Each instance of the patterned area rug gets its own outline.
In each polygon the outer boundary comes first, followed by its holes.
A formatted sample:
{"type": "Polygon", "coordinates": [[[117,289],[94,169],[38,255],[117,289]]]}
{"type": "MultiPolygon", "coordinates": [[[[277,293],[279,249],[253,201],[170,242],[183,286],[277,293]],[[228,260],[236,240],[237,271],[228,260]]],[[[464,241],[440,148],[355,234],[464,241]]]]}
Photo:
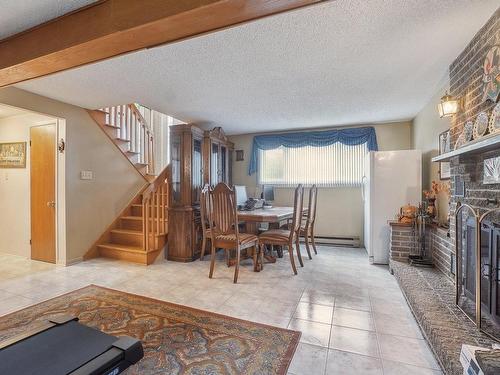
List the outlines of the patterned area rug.
{"type": "Polygon", "coordinates": [[[300,332],[259,324],[123,292],[92,285],[13,313],[0,318],[0,341],[16,335],[50,317],[60,315],[68,315],[77,316],[82,323],[116,336],[128,335],[141,340],[145,351],[145,356],[140,362],[126,371],[127,375],[144,374],[191,374],[195,375],[236,374],[286,374],[300,337],[300,332]]]}

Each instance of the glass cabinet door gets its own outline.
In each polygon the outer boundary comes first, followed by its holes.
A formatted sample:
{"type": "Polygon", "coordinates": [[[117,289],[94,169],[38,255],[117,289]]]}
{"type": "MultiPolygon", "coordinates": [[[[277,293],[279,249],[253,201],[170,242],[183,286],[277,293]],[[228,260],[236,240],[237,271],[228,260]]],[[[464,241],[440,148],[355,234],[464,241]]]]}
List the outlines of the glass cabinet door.
{"type": "Polygon", "coordinates": [[[220,181],[223,182],[228,183],[227,166],[227,158],[228,160],[227,153],[227,149],[225,146],[221,146],[220,149],[220,170],[219,168],[220,176],[220,181]]]}
{"type": "Polygon", "coordinates": [[[228,168],[227,166],[228,170],[227,175],[228,175],[228,179],[227,183],[231,186],[233,184],[232,179],[232,170],[233,154],[233,150],[230,149],[228,153],[228,164],[227,162],[228,168]]]}
{"type": "Polygon", "coordinates": [[[219,145],[216,143],[212,143],[211,148],[211,154],[210,169],[211,167],[210,174],[210,184],[214,186],[220,181],[219,176],[219,145]]]}
{"type": "Polygon", "coordinates": [[[202,139],[193,138],[192,163],[192,200],[194,204],[199,202],[200,194],[203,182],[202,165],[202,139]]]}
{"type": "Polygon", "coordinates": [[[173,135],[171,139],[171,162],[172,184],[172,193],[173,201],[177,203],[181,202],[181,155],[182,151],[181,146],[181,135],[173,135]]]}

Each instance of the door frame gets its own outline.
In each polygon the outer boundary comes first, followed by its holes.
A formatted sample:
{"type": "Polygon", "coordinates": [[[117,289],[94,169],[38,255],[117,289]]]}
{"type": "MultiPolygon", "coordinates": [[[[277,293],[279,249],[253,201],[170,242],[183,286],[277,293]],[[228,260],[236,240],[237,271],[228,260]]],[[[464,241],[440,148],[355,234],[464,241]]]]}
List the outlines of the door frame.
{"type": "MultiPolygon", "coordinates": [[[[65,166],[66,162],[65,157],[66,123],[66,119],[57,118],[50,115],[45,115],[54,119],[41,122],[32,127],[55,124],[56,129],[55,140],[56,149],[53,151],[56,153],[55,160],[55,198],[56,204],[55,208],[56,212],[55,217],[55,240],[56,245],[55,254],[55,264],[67,265],[66,248],[66,203],[65,180],[65,166]]],[[[31,204],[31,187],[30,189],[30,206],[31,204]]],[[[30,222],[34,219],[30,216],[30,222]]],[[[30,182],[31,180],[31,171],[30,173],[30,182]]],[[[30,159],[31,157],[31,149],[30,151],[30,159]]]]}
{"type": "Polygon", "coordinates": [[[66,153],[66,120],[64,119],[58,118],[56,122],[56,143],[57,147],[56,154],[56,231],[56,264],[68,265],[67,261],[66,236],[66,191],[65,187],[66,175],[66,161],[65,157],[66,153]]]}

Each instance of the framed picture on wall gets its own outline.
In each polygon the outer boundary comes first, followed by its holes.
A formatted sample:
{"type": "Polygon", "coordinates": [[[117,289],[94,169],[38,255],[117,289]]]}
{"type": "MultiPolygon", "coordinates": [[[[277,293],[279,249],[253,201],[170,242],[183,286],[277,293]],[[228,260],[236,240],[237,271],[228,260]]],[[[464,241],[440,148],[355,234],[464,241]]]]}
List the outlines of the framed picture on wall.
{"type": "Polygon", "coordinates": [[[0,168],[26,168],[26,142],[11,142],[9,143],[0,143],[0,168]]]}
{"type": "Polygon", "coordinates": [[[244,151],[242,150],[236,150],[236,161],[244,161],[244,151]]]}
{"type": "MultiPolygon", "coordinates": [[[[450,131],[448,130],[439,134],[438,145],[439,151],[439,155],[446,153],[451,151],[450,140],[450,131]]],[[[441,180],[445,180],[450,179],[451,175],[451,171],[450,162],[439,162],[439,176],[441,180]]]]}

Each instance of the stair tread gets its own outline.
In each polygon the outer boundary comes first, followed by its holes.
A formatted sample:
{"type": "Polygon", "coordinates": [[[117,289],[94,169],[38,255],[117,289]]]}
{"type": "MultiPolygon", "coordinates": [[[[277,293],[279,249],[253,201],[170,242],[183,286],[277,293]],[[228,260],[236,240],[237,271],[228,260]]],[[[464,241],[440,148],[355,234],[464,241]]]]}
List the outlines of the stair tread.
{"type": "Polygon", "coordinates": [[[112,125],[113,124],[104,123],[104,125],[111,128],[118,129],[120,128],[120,126],[112,125]]]}
{"type": "MultiPolygon", "coordinates": [[[[137,204],[133,204],[130,206],[137,207],[142,207],[142,204],[138,203],[137,204]]],[[[151,204],[150,203],[150,207],[156,207],[154,208],[158,207],[158,205],[154,205],[154,206],[151,204]]]]}
{"type": "Polygon", "coordinates": [[[135,246],[131,246],[113,243],[105,243],[97,245],[97,247],[101,247],[103,248],[116,250],[145,254],[161,250],[159,249],[151,249],[148,251],[144,251],[146,250],[141,247],[135,246]]]}
{"type": "MultiPolygon", "coordinates": [[[[121,219],[129,220],[142,221],[143,219],[143,217],[141,216],[122,216],[121,219]]],[[[165,218],[163,219],[159,219],[165,221],[169,220],[166,218],[165,218]]],[[[151,217],[149,220],[153,220],[151,217]]],[[[156,221],[156,218],[155,219],[156,221]]]]}
{"type": "Polygon", "coordinates": [[[115,229],[111,230],[112,233],[129,234],[134,235],[138,235],[142,236],[143,234],[143,232],[139,230],[121,229],[115,229]]]}
{"type": "Polygon", "coordinates": [[[107,242],[96,246],[100,247],[119,250],[133,252],[141,252],[141,253],[145,252],[143,248],[138,246],[132,246],[107,242]]]}
{"type": "Polygon", "coordinates": [[[141,216],[122,216],[121,219],[130,220],[138,220],[142,221],[143,217],[141,216]]]}
{"type": "Polygon", "coordinates": [[[130,140],[124,138],[120,138],[119,137],[115,138],[115,141],[126,142],[130,142],[130,140]]]}

